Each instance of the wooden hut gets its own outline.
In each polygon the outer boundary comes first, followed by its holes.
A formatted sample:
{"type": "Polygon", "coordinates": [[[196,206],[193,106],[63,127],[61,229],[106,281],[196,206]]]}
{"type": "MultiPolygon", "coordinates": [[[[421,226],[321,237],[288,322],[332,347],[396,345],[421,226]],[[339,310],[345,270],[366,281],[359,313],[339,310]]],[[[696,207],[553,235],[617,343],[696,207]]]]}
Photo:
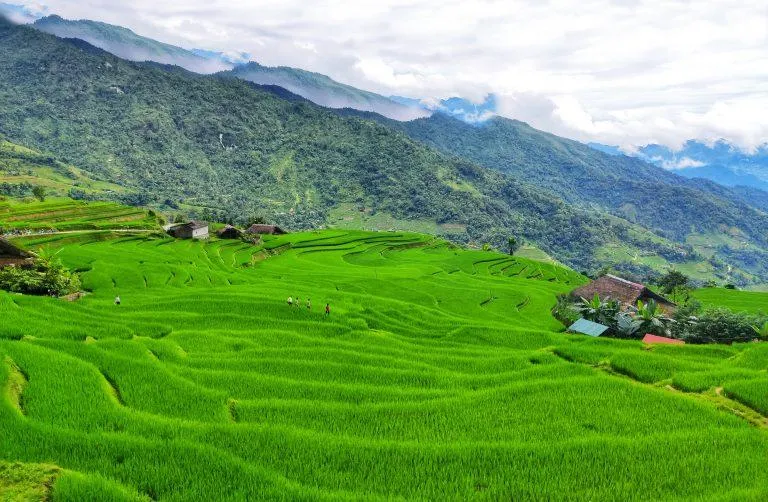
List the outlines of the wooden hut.
{"type": "Polygon", "coordinates": [[[277,225],[261,224],[253,224],[244,231],[248,234],[265,234],[280,235],[288,233],[277,225]]]}
{"type": "Polygon", "coordinates": [[[0,237],[0,268],[7,266],[28,266],[32,264],[33,260],[33,256],[29,253],[16,246],[6,239],[0,237]]]}
{"type": "Polygon", "coordinates": [[[642,284],[637,283],[609,274],[601,277],[594,281],[571,292],[571,296],[575,298],[581,298],[592,299],[596,293],[601,300],[616,300],[625,307],[631,307],[636,305],[639,299],[645,303],[651,300],[655,301],[664,312],[673,312],[676,306],[673,302],[654,292],[642,284]]]}
{"type": "Polygon", "coordinates": [[[234,227],[230,225],[228,225],[217,232],[217,236],[222,239],[240,239],[243,233],[241,230],[234,227]]]}
{"type": "Polygon", "coordinates": [[[207,239],[209,235],[208,223],[201,221],[193,221],[186,223],[172,226],[168,229],[168,233],[174,237],[182,239],[207,239]]]}

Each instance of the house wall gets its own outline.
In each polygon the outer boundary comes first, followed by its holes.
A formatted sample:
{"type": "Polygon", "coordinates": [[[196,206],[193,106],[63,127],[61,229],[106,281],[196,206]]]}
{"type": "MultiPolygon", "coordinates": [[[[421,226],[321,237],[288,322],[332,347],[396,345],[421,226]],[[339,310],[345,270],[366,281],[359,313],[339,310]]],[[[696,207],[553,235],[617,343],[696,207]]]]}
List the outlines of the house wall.
{"type": "Polygon", "coordinates": [[[190,229],[185,227],[182,227],[175,229],[173,233],[175,237],[179,238],[184,239],[192,238],[192,233],[190,229]]]}
{"type": "Polygon", "coordinates": [[[208,229],[208,227],[202,227],[204,228],[197,229],[191,232],[191,238],[202,239],[208,238],[209,234],[208,229]]]}

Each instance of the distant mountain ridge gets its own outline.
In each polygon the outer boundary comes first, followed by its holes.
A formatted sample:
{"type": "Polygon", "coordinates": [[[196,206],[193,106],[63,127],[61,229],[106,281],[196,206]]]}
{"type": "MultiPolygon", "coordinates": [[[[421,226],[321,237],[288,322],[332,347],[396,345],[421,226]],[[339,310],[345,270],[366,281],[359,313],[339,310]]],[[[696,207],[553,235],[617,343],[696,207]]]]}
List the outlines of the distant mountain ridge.
{"type": "Polygon", "coordinates": [[[246,64],[237,66],[229,72],[233,76],[259,84],[266,85],[275,85],[284,88],[317,104],[331,108],[351,108],[363,111],[372,111],[396,120],[409,120],[430,115],[428,111],[416,105],[407,105],[380,95],[337,82],[325,75],[289,67],[267,67],[254,62],[250,62],[246,64]]]}
{"type": "Polygon", "coordinates": [[[148,61],[179,66],[198,73],[212,73],[229,70],[237,77],[263,85],[276,85],[322,106],[333,108],[353,108],[365,111],[372,111],[397,120],[409,120],[430,115],[430,111],[420,105],[407,105],[380,95],[337,82],[324,75],[290,67],[268,67],[249,61],[250,57],[247,53],[230,54],[200,49],[189,50],[141,36],[126,28],[105,23],[87,20],[66,20],[59,16],[53,15],[39,19],[32,24],[34,28],[59,37],[80,39],[124,59],[135,61],[148,61]]]}
{"type": "Polygon", "coordinates": [[[702,178],[711,180],[726,186],[744,186],[768,191],[768,144],[764,145],[752,152],[746,152],[725,141],[721,140],[709,145],[693,140],[688,140],[679,151],[655,144],[647,145],[634,152],[625,153],[616,147],[594,143],[589,144],[592,148],[614,155],[624,155],[633,156],[667,169],[687,178],[702,178]]]}
{"type": "Polygon", "coordinates": [[[488,95],[483,102],[477,103],[457,97],[440,100],[410,98],[395,96],[388,97],[338,82],[323,74],[285,66],[269,67],[250,60],[251,56],[243,52],[233,54],[201,49],[185,49],[141,36],[126,28],[101,22],[86,20],[67,20],[55,14],[38,19],[31,25],[35,28],[62,38],[77,38],[125,59],[136,61],[148,61],[179,66],[198,73],[212,73],[229,70],[235,76],[262,85],[276,85],[317,104],[331,108],[351,108],[362,111],[371,111],[392,119],[404,121],[428,116],[435,112],[443,113],[474,124],[482,123],[496,114],[496,96],[488,95]]]}
{"type": "Polygon", "coordinates": [[[152,61],[163,64],[177,65],[198,73],[212,73],[230,68],[231,64],[216,57],[212,52],[211,57],[205,57],[188,50],[141,36],[126,28],[101,22],[86,20],[68,20],[56,15],[51,15],[37,20],[31,25],[36,29],[63,38],[77,38],[125,59],[136,61],[152,61]]]}

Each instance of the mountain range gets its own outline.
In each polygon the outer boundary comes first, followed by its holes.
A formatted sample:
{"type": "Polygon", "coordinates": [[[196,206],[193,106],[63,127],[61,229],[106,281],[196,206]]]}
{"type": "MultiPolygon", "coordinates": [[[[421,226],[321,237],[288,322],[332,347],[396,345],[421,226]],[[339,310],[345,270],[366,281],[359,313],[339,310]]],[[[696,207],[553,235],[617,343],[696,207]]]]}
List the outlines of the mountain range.
{"type": "Polygon", "coordinates": [[[296,228],[321,226],[359,214],[386,216],[393,227],[416,222],[459,242],[490,243],[502,248],[510,234],[534,243],[558,259],[582,270],[608,265],[642,274],[672,265],[689,268],[693,274],[745,283],[768,280],[768,214],[741,192],[700,180],[689,180],[637,159],[605,154],[581,144],[538,131],[520,122],[496,117],[477,128],[441,113],[402,123],[368,111],[322,108],[282,88],[243,81],[234,70],[204,76],[171,66],[127,61],[79,39],[54,37],[29,27],[3,23],[0,33],[0,93],[7,104],[0,112],[0,131],[8,140],[49,153],[98,180],[124,186],[122,200],[243,221],[259,213],[296,228]]]}
{"type": "Polygon", "coordinates": [[[250,60],[250,55],[246,53],[226,54],[221,52],[199,49],[188,50],[138,35],[127,28],[89,20],[67,20],[55,14],[38,19],[32,25],[37,29],[64,38],[78,38],[125,59],[136,61],[151,61],[163,64],[176,65],[197,73],[211,73],[230,70],[235,76],[258,84],[279,86],[322,106],[333,108],[351,108],[364,111],[371,111],[392,119],[404,121],[427,116],[435,112],[441,112],[473,124],[482,123],[495,114],[496,108],[495,96],[489,95],[479,104],[459,97],[444,99],[419,99],[396,96],[389,97],[356,88],[336,81],[325,75],[296,68],[283,66],[269,67],[250,60]]]}
{"type": "Polygon", "coordinates": [[[662,145],[650,144],[626,154],[617,147],[591,143],[591,147],[612,155],[629,155],[671,170],[684,177],[708,179],[727,186],[742,186],[768,190],[768,145],[764,145],[751,152],[747,152],[723,140],[717,141],[710,145],[697,141],[689,140],[677,151],[662,145]]]}

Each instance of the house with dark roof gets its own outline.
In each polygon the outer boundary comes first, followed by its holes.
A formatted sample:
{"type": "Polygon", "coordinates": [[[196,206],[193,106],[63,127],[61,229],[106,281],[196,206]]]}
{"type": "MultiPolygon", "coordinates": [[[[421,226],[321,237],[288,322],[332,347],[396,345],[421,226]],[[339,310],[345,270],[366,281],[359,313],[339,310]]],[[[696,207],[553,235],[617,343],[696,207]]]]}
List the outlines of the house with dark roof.
{"type": "Polygon", "coordinates": [[[31,254],[14,245],[9,241],[3,238],[0,238],[0,268],[8,266],[28,266],[32,264],[34,258],[31,254]]]}
{"type": "Polygon", "coordinates": [[[597,294],[601,300],[614,300],[626,307],[631,307],[636,305],[638,300],[642,301],[646,303],[650,300],[654,300],[663,311],[670,312],[677,308],[673,302],[654,292],[642,284],[636,283],[613,275],[607,274],[597,279],[586,285],[576,289],[571,292],[571,296],[575,298],[580,298],[591,299],[597,294]]]}
{"type": "Polygon", "coordinates": [[[167,231],[171,236],[182,239],[207,239],[209,235],[208,223],[206,222],[195,220],[187,223],[171,226],[167,231]]]}
{"type": "Polygon", "coordinates": [[[262,224],[254,224],[246,229],[245,233],[250,234],[265,234],[280,235],[288,233],[278,226],[274,225],[262,224]]]}
{"type": "Polygon", "coordinates": [[[230,225],[226,225],[225,227],[221,229],[217,232],[217,236],[222,239],[238,239],[242,237],[243,232],[239,229],[230,225]]]}

